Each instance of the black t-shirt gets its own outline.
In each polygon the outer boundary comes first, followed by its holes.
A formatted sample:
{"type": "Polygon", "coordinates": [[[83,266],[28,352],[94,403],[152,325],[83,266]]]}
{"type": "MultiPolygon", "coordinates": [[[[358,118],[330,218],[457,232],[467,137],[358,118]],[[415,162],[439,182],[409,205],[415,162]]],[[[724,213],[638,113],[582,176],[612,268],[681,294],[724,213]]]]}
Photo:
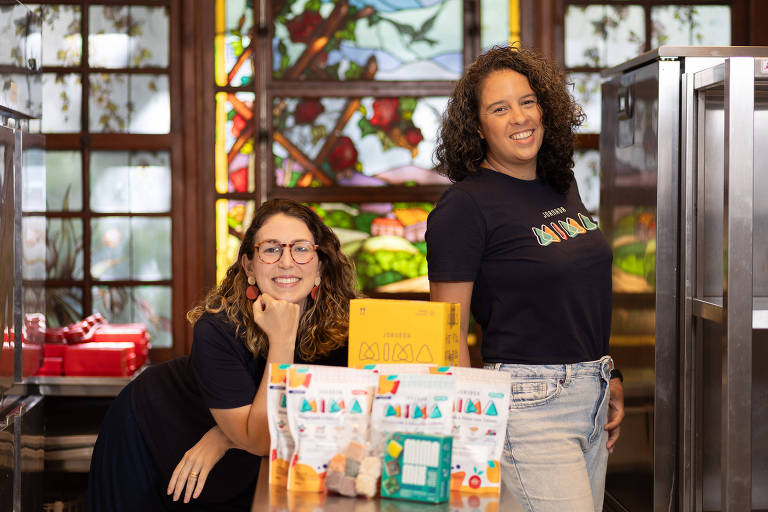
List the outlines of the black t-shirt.
{"type": "Polygon", "coordinates": [[[525,181],[489,169],[483,169],[448,188],[429,216],[426,237],[430,281],[474,281],[471,305],[472,315],[483,328],[482,354],[484,361],[533,364],[557,364],[596,360],[608,353],[611,316],[611,269],[612,253],[605,238],[583,205],[575,181],[564,196],[539,180],[525,181]]]}
{"type": "MultiPolygon", "coordinates": [[[[254,358],[245,345],[243,338],[236,335],[234,326],[227,319],[224,313],[214,314],[204,313],[194,326],[193,343],[190,355],[149,367],[134,381],[131,399],[135,417],[145,440],[167,485],[173,471],[183,456],[215,423],[209,409],[224,409],[241,407],[252,403],[266,368],[266,360],[260,356],[254,358]]],[[[260,458],[243,450],[230,449],[212,469],[198,503],[223,503],[233,499],[255,485],[259,469],[260,458]]],[[[315,360],[310,363],[337,366],[347,366],[347,347],[343,346],[324,357],[315,360]]],[[[300,357],[297,349],[294,363],[307,363],[300,357]]]]}

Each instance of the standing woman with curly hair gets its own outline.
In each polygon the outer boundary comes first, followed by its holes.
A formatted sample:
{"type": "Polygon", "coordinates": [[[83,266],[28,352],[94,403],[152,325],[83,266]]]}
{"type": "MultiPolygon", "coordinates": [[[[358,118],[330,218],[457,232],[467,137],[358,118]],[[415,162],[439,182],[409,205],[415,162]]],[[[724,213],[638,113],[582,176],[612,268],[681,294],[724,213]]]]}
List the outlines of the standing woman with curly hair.
{"type": "Polygon", "coordinates": [[[607,456],[614,448],[623,414],[623,386],[608,354],[611,316],[611,248],[581,201],[573,173],[574,129],[582,123],[584,115],[567,90],[565,78],[553,63],[529,48],[493,47],[466,69],[455,88],[444,115],[435,156],[438,170],[453,182],[429,216],[426,236],[431,300],[461,303],[461,365],[470,365],[466,339],[470,310],[483,329],[482,355],[485,367],[512,374],[510,413],[502,465],[503,492],[512,492],[526,511],[602,511],[607,456]]]}
{"type": "Polygon", "coordinates": [[[237,261],[230,266],[222,282],[186,315],[194,327],[191,355],[149,367],[121,392],[106,415],[93,453],[89,483],[88,511],[208,510],[250,510],[261,459],[270,449],[266,402],[267,386],[267,363],[305,363],[346,366],[350,299],[356,297],[354,267],[341,251],[339,240],[311,209],[294,201],[275,199],[260,205],[241,243],[237,261]]]}

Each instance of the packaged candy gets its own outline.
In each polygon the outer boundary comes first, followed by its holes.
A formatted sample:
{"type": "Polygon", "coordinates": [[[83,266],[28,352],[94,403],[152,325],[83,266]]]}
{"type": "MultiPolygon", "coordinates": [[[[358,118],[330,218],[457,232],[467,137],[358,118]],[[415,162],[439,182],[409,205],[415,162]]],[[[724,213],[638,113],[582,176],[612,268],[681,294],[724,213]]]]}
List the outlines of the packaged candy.
{"type": "Polygon", "coordinates": [[[378,376],[378,385],[371,413],[371,439],[374,447],[379,454],[384,451],[384,441],[388,434],[396,432],[410,432],[428,434],[451,435],[453,422],[452,409],[455,393],[455,378],[451,375],[427,374],[393,374],[378,376]]]}
{"type": "Polygon", "coordinates": [[[269,367],[267,399],[268,424],[270,435],[270,452],[269,481],[270,485],[286,487],[288,474],[289,462],[294,450],[294,443],[288,425],[286,387],[287,370],[292,366],[289,364],[271,363],[269,367]]]}
{"type": "Polygon", "coordinates": [[[448,435],[437,435],[406,433],[396,433],[387,438],[383,461],[383,470],[381,488],[382,497],[395,498],[434,503],[449,501],[449,485],[452,447],[452,437],[448,435]]]}
{"type": "Polygon", "coordinates": [[[510,377],[508,373],[482,369],[459,367],[436,367],[431,371],[436,374],[454,375],[456,384],[455,400],[453,410],[453,451],[451,475],[451,490],[472,493],[500,493],[500,460],[503,449],[509,412],[510,390],[510,377]]]}
{"type": "MultiPolygon", "coordinates": [[[[340,460],[334,457],[345,450],[354,450],[355,458],[362,460],[362,454],[367,450],[370,409],[376,383],[377,375],[369,371],[345,368],[306,365],[288,368],[287,385],[287,407],[288,423],[295,445],[289,468],[287,487],[289,491],[325,492],[325,479],[329,465],[340,469],[340,460]],[[350,447],[352,440],[363,448],[350,447]]],[[[332,485],[344,485],[345,492],[354,494],[354,477],[347,476],[347,463],[345,459],[344,476],[349,479],[339,483],[332,479],[332,485]]]]}
{"type": "Polygon", "coordinates": [[[353,440],[346,447],[343,453],[338,453],[334,455],[328,464],[325,482],[326,489],[347,496],[361,495],[370,498],[374,497],[378,491],[378,480],[381,474],[381,462],[379,458],[369,454],[369,448],[364,444],[353,440]]]}

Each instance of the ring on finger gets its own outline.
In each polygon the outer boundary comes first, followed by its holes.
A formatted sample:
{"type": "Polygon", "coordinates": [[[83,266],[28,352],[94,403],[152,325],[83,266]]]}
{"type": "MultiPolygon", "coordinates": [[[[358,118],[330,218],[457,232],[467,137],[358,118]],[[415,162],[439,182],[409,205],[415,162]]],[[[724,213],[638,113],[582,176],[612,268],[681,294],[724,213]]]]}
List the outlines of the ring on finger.
{"type": "Polygon", "coordinates": [[[190,478],[198,478],[198,473],[194,472],[190,472],[189,475],[190,478]]]}

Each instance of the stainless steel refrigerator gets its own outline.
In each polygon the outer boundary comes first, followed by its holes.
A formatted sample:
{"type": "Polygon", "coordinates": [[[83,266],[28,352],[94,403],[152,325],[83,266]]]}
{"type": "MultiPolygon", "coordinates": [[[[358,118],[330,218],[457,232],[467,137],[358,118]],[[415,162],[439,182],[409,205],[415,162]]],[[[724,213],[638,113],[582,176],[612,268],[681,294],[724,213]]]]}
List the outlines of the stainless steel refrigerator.
{"type": "Polygon", "coordinates": [[[745,236],[744,221],[732,232],[730,226],[746,209],[729,214],[727,168],[742,177],[754,167],[754,179],[730,178],[731,194],[738,184],[739,196],[730,197],[730,207],[750,205],[755,194],[755,213],[763,213],[755,220],[754,273],[756,295],[768,295],[766,213],[760,202],[758,184],[766,195],[768,137],[765,113],[765,87],[756,80],[754,108],[736,107],[724,100],[739,78],[723,79],[737,57],[754,57],[755,70],[768,61],[768,47],[661,47],[603,72],[602,101],[600,225],[614,247],[614,316],[612,342],[633,339],[645,339],[652,393],[653,510],[735,510],[768,509],[768,460],[766,372],[756,371],[768,363],[765,331],[735,330],[733,315],[752,318],[753,302],[760,318],[760,298],[753,300],[752,285],[746,291],[744,283],[752,283],[753,254],[751,238],[748,250],[731,250],[727,237],[745,236]],[[728,126],[742,126],[751,136],[754,122],[754,153],[737,141],[745,132],[728,131],[728,126]],[[703,81],[718,68],[721,80],[703,81]],[[729,295],[725,282],[733,283],[729,295]]]}
{"type": "Polygon", "coordinates": [[[0,1],[0,153],[0,328],[4,340],[0,356],[0,511],[41,510],[44,454],[42,396],[26,395],[22,380],[41,366],[45,327],[44,312],[44,287],[31,288],[24,285],[27,280],[42,281],[45,277],[45,231],[44,218],[29,222],[23,215],[23,198],[35,193],[44,194],[44,169],[42,165],[42,137],[28,132],[30,120],[41,117],[41,78],[39,73],[41,21],[19,2],[0,1]],[[42,232],[42,243],[33,243],[42,232]],[[34,190],[25,190],[31,183],[34,190]]]}

